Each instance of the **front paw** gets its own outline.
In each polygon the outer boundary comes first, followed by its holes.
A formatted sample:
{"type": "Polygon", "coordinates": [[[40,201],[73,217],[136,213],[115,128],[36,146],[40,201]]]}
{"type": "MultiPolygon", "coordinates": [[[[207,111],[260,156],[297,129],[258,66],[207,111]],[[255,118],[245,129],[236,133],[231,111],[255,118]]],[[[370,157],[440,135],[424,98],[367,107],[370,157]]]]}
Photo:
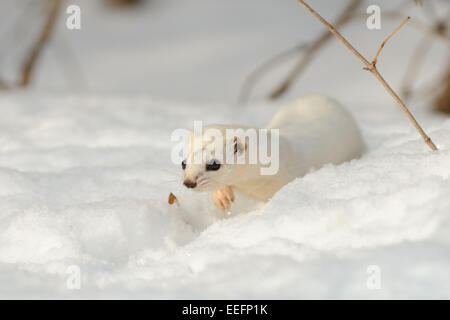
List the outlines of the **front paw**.
{"type": "Polygon", "coordinates": [[[234,200],[234,196],[233,191],[231,186],[227,186],[227,187],[217,190],[213,191],[212,196],[213,201],[216,206],[220,209],[223,210],[227,210],[229,209],[231,204],[234,200]]]}

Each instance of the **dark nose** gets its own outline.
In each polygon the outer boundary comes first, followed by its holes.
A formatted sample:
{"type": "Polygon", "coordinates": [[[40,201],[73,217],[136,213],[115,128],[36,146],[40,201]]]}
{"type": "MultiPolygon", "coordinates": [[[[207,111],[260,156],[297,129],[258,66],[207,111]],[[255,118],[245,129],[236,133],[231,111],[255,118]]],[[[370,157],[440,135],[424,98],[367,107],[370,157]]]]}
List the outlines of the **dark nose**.
{"type": "Polygon", "coordinates": [[[185,182],[184,180],[184,185],[188,188],[194,188],[198,185],[197,184],[196,182],[191,182],[193,181],[186,180],[185,182]]]}

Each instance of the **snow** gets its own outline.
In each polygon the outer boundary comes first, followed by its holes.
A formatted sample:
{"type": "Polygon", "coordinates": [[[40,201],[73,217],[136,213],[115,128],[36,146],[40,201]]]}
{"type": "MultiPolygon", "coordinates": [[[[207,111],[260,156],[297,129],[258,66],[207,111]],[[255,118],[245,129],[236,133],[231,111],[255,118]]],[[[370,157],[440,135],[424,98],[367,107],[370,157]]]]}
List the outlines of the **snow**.
{"type": "MultiPolygon", "coordinates": [[[[97,2],[77,1],[86,15],[81,32],[68,35],[62,20],[53,46],[63,37],[82,67],[83,78],[89,79],[86,87],[67,84],[50,48],[46,52],[34,89],[0,92],[0,298],[264,298],[370,298],[450,298],[450,196],[450,118],[430,113],[428,101],[417,101],[410,107],[440,150],[432,153],[406,118],[384,90],[338,42],[331,43],[311,65],[285,100],[271,104],[257,99],[243,107],[234,102],[243,77],[262,60],[300,41],[312,38],[322,28],[292,1],[258,1],[259,9],[254,11],[254,1],[239,3],[199,0],[181,1],[154,1],[138,12],[117,13],[105,11],[97,2]],[[230,214],[216,210],[208,194],[194,193],[182,186],[180,165],[170,163],[171,131],[192,125],[194,120],[264,126],[282,102],[314,91],[334,96],[349,108],[361,129],[368,148],[362,158],[338,166],[328,165],[285,186],[265,205],[238,196],[230,214]],[[368,266],[379,266],[382,288],[371,291],[367,286],[368,266]],[[69,266],[79,266],[82,280],[80,290],[68,290],[69,266]],[[179,206],[166,203],[170,192],[178,196],[179,206]],[[334,61],[326,61],[332,52],[334,61]]],[[[379,59],[380,70],[395,88],[407,63],[404,55],[419,37],[413,28],[405,28],[387,45],[379,59]]],[[[364,26],[345,29],[343,33],[359,45],[364,53],[371,57],[378,44],[396,23],[386,23],[381,31],[369,32],[364,26]]],[[[446,56],[442,45],[436,44],[423,70],[423,84],[440,71],[435,60],[446,56]]],[[[313,6],[330,18],[340,5],[320,0],[313,6]]],[[[257,98],[275,82],[283,67],[258,88],[257,98]]]]}

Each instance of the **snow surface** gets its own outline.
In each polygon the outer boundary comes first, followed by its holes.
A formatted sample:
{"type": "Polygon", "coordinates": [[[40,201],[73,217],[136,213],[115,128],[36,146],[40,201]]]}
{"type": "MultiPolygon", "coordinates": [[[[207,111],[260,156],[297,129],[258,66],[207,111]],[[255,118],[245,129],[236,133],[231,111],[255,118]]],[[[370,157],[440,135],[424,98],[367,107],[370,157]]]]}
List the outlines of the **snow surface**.
{"type": "MultiPolygon", "coordinates": [[[[347,105],[361,128],[368,149],[362,158],[337,166],[327,166],[285,186],[264,206],[238,197],[229,217],[214,207],[209,194],[194,193],[182,187],[180,165],[170,163],[171,133],[176,128],[191,127],[194,120],[264,126],[282,102],[270,103],[257,100],[243,107],[234,102],[243,77],[264,59],[302,40],[311,39],[322,28],[292,1],[257,1],[233,2],[198,0],[180,1],[155,1],[137,12],[117,13],[106,11],[97,3],[78,1],[87,18],[78,34],[67,31],[62,20],[53,46],[47,50],[34,90],[0,92],[0,297],[5,298],[297,298],[450,298],[450,118],[430,113],[429,102],[417,102],[410,107],[441,151],[432,153],[409,122],[382,88],[338,42],[331,43],[308,69],[286,99],[314,92],[329,94],[347,105]],[[62,38],[78,60],[88,84],[84,87],[64,82],[64,74],[52,55],[62,38]],[[79,266],[82,278],[80,290],[67,290],[68,266],[79,266]],[[369,291],[367,267],[377,265],[381,272],[381,289],[369,291]],[[179,206],[166,203],[170,191],[178,197],[179,206]]],[[[420,40],[414,28],[404,28],[384,50],[379,61],[380,70],[395,87],[407,62],[404,56],[420,40]]],[[[369,57],[396,23],[386,23],[381,31],[370,32],[363,26],[345,29],[343,33],[359,45],[369,57]]],[[[442,68],[434,62],[446,56],[445,46],[436,44],[420,80],[424,84],[442,68]]],[[[343,1],[318,1],[313,6],[330,18],[343,1]]],[[[285,66],[258,88],[257,98],[274,83],[285,66]]]]}

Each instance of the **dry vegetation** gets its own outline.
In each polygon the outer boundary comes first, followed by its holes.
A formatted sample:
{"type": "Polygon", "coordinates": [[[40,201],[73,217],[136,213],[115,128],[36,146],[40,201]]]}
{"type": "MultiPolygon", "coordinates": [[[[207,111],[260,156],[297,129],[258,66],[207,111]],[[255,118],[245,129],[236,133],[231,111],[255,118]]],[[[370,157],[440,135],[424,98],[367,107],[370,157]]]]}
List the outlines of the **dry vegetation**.
{"type": "MultiPolygon", "coordinates": [[[[450,37],[449,32],[450,10],[442,15],[437,14],[432,0],[426,2],[407,0],[401,2],[397,7],[389,11],[382,12],[382,19],[387,19],[401,21],[407,15],[403,13],[410,6],[416,5],[421,7],[427,17],[426,23],[415,18],[408,22],[410,26],[416,29],[419,35],[423,35],[423,39],[411,55],[409,64],[404,76],[400,91],[400,95],[405,102],[413,98],[419,98],[425,94],[429,96],[434,96],[434,108],[441,112],[450,113],[450,94],[449,90],[450,64],[448,60],[441,63],[448,64],[446,75],[433,81],[434,85],[429,88],[414,88],[415,82],[420,75],[420,68],[432,43],[438,41],[446,43],[450,52],[450,37]]],[[[273,68],[295,55],[299,55],[299,61],[277,85],[267,95],[268,99],[277,99],[284,95],[301,76],[304,71],[311,63],[319,51],[324,49],[326,45],[332,38],[330,31],[324,31],[316,37],[316,39],[308,43],[302,43],[275,56],[270,58],[255,70],[244,80],[239,97],[240,103],[245,103],[250,99],[252,91],[258,80],[273,68]]],[[[367,19],[363,0],[349,0],[347,5],[339,14],[333,26],[338,30],[357,20],[367,19]]]]}

